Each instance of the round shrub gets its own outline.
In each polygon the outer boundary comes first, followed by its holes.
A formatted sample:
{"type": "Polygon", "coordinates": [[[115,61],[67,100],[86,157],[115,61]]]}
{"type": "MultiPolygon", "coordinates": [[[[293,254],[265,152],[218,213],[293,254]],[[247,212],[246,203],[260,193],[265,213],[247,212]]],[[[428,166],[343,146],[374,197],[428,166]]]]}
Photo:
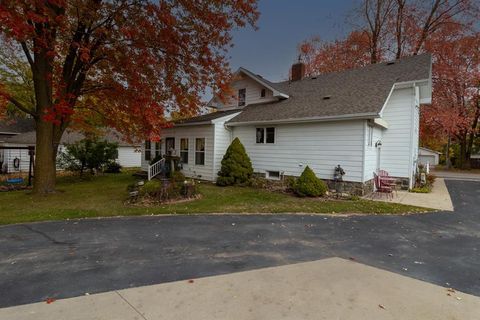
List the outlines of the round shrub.
{"type": "Polygon", "coordinates": [[[161,181],[154,179],[153,180],[147,181],[143,186],[140,191],[142,195],[154,196],[158,194],[161,190],[162,189],[162,185],[161,181]]]}
{"type": "Polygon", "coordinates": [[[322,196],[326,194],[327,188],[326,184],[321,179],[317,178],[314,172],[307,166],[300,177],[296,180],[293,186],[293,190],[298,196],[303,197],[315,197],[322,196]]]}
{"type": "Polygon", "coordinates": [[[251,161],[244,147],[238,138],[235,138],[227,150],[222,160],[221,165],[222,163],[221,170],[218,172],[217,185],[222,186],[234,185],[236,184],[243,185],[248,183],[252,177],[253,173],[253,169],[251,161]]]}

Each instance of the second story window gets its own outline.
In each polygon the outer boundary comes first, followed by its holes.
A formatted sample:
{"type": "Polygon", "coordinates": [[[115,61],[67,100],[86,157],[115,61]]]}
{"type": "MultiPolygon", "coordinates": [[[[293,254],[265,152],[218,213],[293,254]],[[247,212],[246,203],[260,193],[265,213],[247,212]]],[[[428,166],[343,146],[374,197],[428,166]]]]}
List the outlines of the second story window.
{"type": "Polygon", "coordinates": [[[266,89],[262,89],[261,92],[261,98],[264,98],[266,95],[266,89]]]}
{"type": "Polygon", "coordinates": [[[246,102],[246,90],[245,88],[243,89],[239,89],[238,92],[238,106],[245,106],[246,102]]]}

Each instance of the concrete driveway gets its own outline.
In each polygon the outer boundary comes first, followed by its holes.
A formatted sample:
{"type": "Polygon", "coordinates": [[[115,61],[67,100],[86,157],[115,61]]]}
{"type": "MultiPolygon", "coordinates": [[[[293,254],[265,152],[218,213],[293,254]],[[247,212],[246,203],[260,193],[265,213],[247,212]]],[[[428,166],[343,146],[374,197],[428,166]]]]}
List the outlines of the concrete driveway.
{"type": "Polygon", "coordinates": [[[43,301],[49,298],[64,298],[141,286],[263,268],[336,257],[352,260],[409,277],[456,289],[480,297],[480,183],[468,181],[446,181],[456,211],[407,216],[362,216],[336,217],[313,215],[177,216],[165,217],[158,216],[36,223],[0,227],[0,307],[4,307],[43,301]]]}

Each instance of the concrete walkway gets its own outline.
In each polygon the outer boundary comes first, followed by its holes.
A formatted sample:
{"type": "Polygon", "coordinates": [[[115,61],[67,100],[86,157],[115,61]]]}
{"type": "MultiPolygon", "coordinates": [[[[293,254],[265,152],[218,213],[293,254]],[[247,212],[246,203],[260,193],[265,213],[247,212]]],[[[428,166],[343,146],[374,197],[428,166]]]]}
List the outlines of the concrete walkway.
{"type": "Polygon", "coordinates": [[[382,201],[386,201],[403,204],[435,209],[445,211],[453,211],[454,209],[450,195],[446,186],[443,178],[437,178],[434,183],[431,193],[414,193],[406,191],[401,190],[393,194],[393,199],[384,197],[382,198],[377,198],[372,195],[367,196],[368,199],[382,201]]]}
{"type": "Polygon", "coordinates": [[[316,261],[210,277],[128,289],[80,297],[8,308],[0,309],[0,318],[12,320],[83,319],[113,319],[117,320],[144,319],[190,319],[194,320],[227,319],[245,320],[250,319],[364,319],[372,320],[405,319],[475,319],[480,309],[480,298],[347,260],[336,258],[330,258],[316,261]]]}

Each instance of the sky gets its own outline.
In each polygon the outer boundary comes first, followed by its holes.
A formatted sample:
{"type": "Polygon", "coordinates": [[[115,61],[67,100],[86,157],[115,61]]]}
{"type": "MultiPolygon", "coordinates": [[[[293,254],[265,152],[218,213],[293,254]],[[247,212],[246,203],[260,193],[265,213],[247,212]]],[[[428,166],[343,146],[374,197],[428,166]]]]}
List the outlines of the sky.
{"type": "Polygon", "coordinates": [[[259,0],[260,17],[257,23],[258,31],[250,27],[233,31],[233,41],[234,47],[230,49],[230,61],[233,71],[242,66],[272,81],[279,81],[287,79],[290,66],[298,59],[297,47],[300,42],[313,36],[318,36],[324,40],[330,40],[341,37],[347,34],[350,26],[347,22],[347,16],[356,4],[355,0],[259,0]]]}

